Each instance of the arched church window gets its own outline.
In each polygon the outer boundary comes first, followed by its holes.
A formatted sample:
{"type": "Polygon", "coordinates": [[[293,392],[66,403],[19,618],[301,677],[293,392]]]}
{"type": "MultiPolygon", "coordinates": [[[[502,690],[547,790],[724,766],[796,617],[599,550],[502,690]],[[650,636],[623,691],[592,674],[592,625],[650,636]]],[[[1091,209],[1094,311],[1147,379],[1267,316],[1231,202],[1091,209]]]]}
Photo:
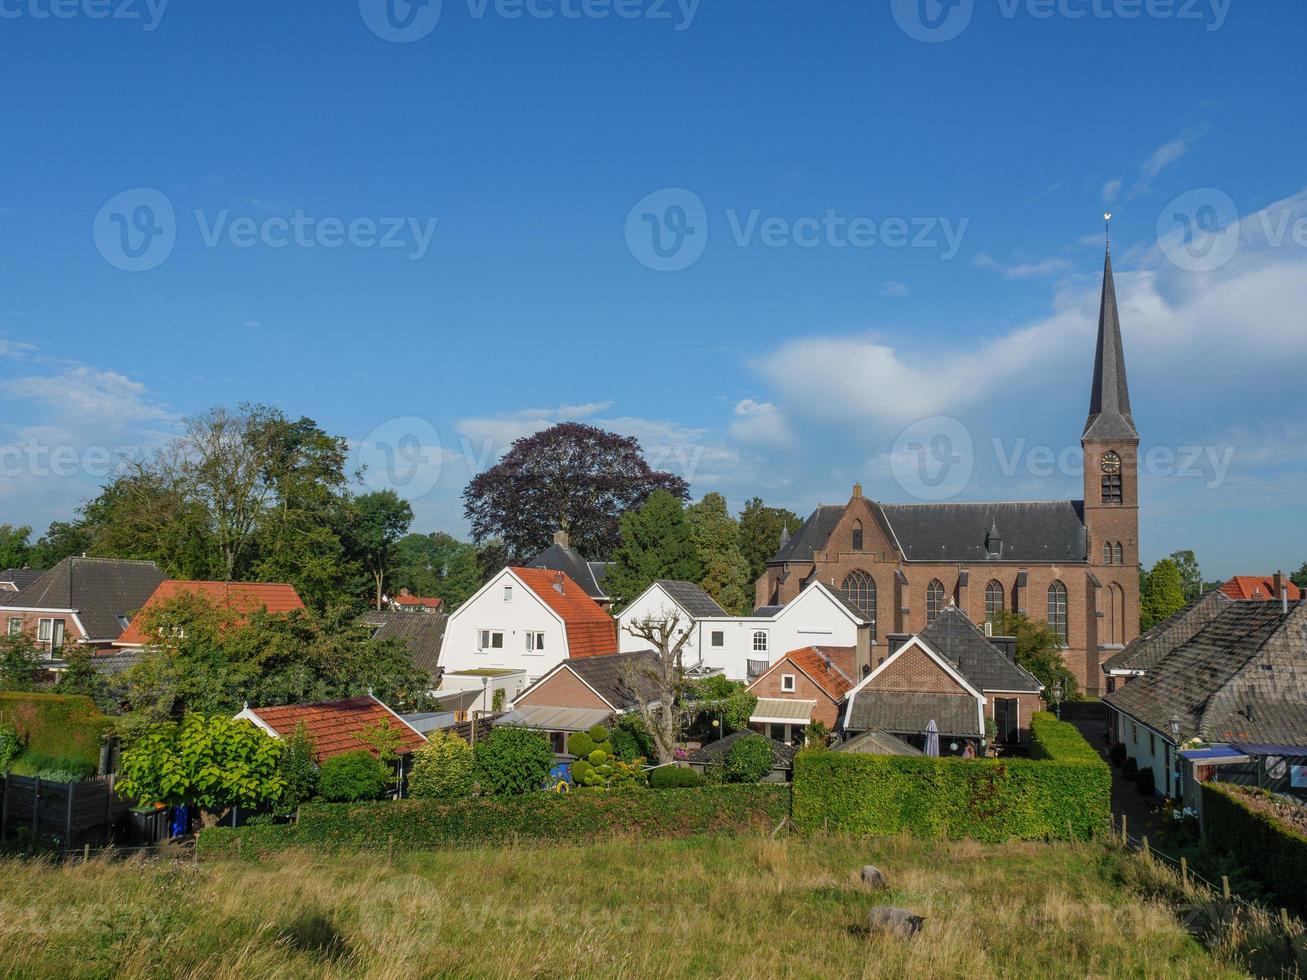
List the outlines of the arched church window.
{"type": "Polygon", "coordinates": [[[927,587],[926,600],[927,623],[933,622],[942,610],[944,603],[944,588],[941,582],[937,579],[931,581],[927,587]]]}

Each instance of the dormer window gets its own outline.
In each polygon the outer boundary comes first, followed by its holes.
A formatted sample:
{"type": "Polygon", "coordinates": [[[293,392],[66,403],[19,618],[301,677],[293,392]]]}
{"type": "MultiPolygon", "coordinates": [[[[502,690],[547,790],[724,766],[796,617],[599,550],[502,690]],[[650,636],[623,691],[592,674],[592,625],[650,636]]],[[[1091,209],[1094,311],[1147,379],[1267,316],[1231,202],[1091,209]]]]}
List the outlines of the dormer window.
{"type": "Polygon", "coordinates": [[[863,550],[863,528],[860,521],[855,521],[853,525],[852,534],[852,551],[859,552],[863,550]]]}

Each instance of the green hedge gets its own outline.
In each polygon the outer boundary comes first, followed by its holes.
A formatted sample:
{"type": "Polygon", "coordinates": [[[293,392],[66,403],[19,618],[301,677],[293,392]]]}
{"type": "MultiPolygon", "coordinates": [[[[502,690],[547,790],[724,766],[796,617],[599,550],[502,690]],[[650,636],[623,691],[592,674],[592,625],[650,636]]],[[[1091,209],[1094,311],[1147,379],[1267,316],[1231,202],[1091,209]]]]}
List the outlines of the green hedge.
{"type": "Polygon", "coordinates": [[[1204,835],[1209,842],[1229,852],[1256,877],[1276,894],[1286,906],[1301,914],[1307,913],[1307,836],[1278,820],[1273,815],[1251,808],[1242,796],[1266,791],[1236,788],[1228,785],[1205,783],[1201,786],[1204,835]]]}
{"type": "Polygon", "coordinates": [[[537,793],[520,797],[480,798],[448,803],[412,800],[355,804],[307,804],[301,808],[298,825],[205,829],[199,839],[200,853],[209,856],[234,853],[236,839],[242,839],[242,853],[247,856],[292,845],[351,849],[386,848],[392,836],[396,849],[418,850],[505,843],[511,840],[585,844],[606,836],[629,833],[645,837],[677,837],[711,833],[770,831],[790,812],[790,789],[782,785],[736,785],[693,789],[641,790],[606,792],[577,791],[564,795],[537,793]]]}
{"type": "Polygon", "coordinates": [[[90,699],[84,696],[17,692],[0,692],[0,721],[14,724],[28,752],[46,759],[57,759],[65,768],[95,770],[99,764],[101,743],[113,726],[113,721],[98,710],[90,699]]]}
{"type": "Polygon", "coordinates": [[[927,838],[973,838],[991,843],[1008,840],[1087,839],[1109,828],[1111,775],[1108,767],[1071,725],[1039,712],[1032,723],[1033,759],[978,759],[880,756],[826,751],[803,751],[796,757],[793,781],[793,816],[797,828],[808,831],[824,830],[881,836],[904,832],[927,838]]]}

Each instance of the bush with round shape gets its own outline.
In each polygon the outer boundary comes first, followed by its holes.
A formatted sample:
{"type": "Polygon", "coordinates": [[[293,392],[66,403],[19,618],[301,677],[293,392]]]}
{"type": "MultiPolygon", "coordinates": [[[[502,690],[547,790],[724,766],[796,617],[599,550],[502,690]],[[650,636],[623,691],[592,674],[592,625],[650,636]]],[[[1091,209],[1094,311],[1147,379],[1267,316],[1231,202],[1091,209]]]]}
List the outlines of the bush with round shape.
{"type": "Polygon", "coordinates": [[[691,768],[672,765],[666,765],[653,769],[649,776],[649,786],[655,789],[692,788],[704,786],[704,778],[691,768]]]}
{"type": "Polygon", "coordinates": [[[771,770],[773,762],[773,753],[770,741],[761,735],[751,734],[743,737],[731,747],[726,756],[725,765],[725,774],[728,781],[740,783],[750,783],[759,781],[771,770]]]}
{"type": "Polygon", "coordinates": [[[598,745],[608,742],[610,739],[610,732],[608,728],[601,724],[596,724],[589,729],[587,733],[594,742],[598,745]]]}
{"type": "Polygon", "coordinates": [[[586,758],[599,746],[587,732],[577,732],[569,735],[567,742],[568,752],[579,759],[586,758]]]}
{"type": "Polygon", "coordinates": [[[381,796],[391,777],[389,770],[370,751],[359,749],[332,756],[322,762],[319,770],[318,789],[321,796],[331,802],[354,802],[377,799],[381,796]]]}
{"type": "Polygon", "coordinates": [[[571,775],[574,785],[581,786],[588,785],[590,776],[594,771],[594,767],[588,762],[584,760],[578,760],[572,763],[571,770],[571,775]]]}
{"type": "Polygon", "coordinates": [[[539,790],[544,786],[554,761],[554,755],[548,741],[544,735],[521,726],[496,726],[487,737],[478,741],[474,751],[474,773],[482,792],[491,795],[518,795],[539,790]]]}
{"type": "Polygon", "coordinates": [[[427,743],[414,753],[413,768],[409,775],[409,794],[412,798],[423,799],[454,800],[466,797],[470,794],[473,782],[474,757],[472,747],[453,731],[436,730],[429,733],[427,743]]]}

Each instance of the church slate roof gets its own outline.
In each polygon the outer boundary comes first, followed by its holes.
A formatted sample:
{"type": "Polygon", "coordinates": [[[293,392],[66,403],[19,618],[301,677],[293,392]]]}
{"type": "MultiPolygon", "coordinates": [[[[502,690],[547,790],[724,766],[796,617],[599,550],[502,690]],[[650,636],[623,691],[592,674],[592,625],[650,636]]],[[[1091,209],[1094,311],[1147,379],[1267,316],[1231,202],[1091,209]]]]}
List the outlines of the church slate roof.
{"type": "Polygon", "coordinates": [[[796,532],[783,542],[773,562],[807,562],[812,560],[813,553],[824,548],[828,539],[844,513],[845,505],[820,505],[796,532]]]}
{"type": "Polygon", "coordinates": [[[1218,590],[1212,590],[1139,636],[1102,664],[1102,670],[1106,673],[1117,671],[1148,671],[1173,650],[1187,642],[1216,618],[1235,601],[1218,590]]]}
{"type": "Polygon", "coordinates": [[[1169,738],[1171,718],[1180,720],[1180,743],[1197,736],[1213,743],[1244,741],[1307,745],[1307,603],[1295,604],[1285,614],[1278,602],[1234,601],[1194,636],[1165,654],[1148,673],[1103,698],[1106,703],[1169,738]]]}
{"type": "Polygon", "coordinates": [[[1000,692],[1037,693],[1042,690],[1042,685],[1033,675],[1007,658],[957,606],[948,606],[919,634],[932,648],[942,656],[977,689],[983,692],[995,691],[1000,692]]]}
{"type": "Polygon", "coordinates": [[[888,504],[880,505],[908,561],[952,561],[981,563],[989,559],[986,543],[991,527],[996,524],[1002,536],[1002,551],[996,558],[1006,561],[1051,563],[1082,563],[1087,553],[1083,501],[1045,501],[1040,502],[1007,502],[888,504]]]}
{"type": "Polygon", "coordinates": [[[1139,437],[1131,412],[1119,318],[1109,249],[1105,257],[1098,335],[1089,414],[1083,434],[1084,439],[1111,441],[1138,441],[1139,437]]]}

